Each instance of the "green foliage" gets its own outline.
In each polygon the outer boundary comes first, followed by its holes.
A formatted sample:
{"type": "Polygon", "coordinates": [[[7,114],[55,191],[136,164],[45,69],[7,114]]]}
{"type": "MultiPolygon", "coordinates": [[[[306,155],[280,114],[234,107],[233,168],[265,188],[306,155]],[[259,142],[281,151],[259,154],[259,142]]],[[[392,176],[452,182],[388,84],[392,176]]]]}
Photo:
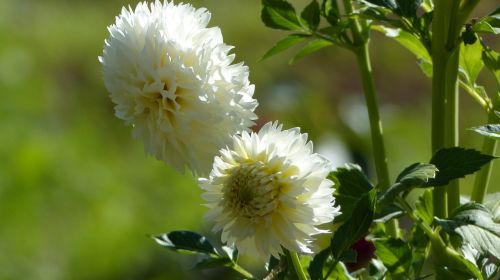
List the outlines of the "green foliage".
{"type": "Polygon", "coordinates": [[[388,239],[378,239],[373,242],[376,248],[375,253],[377,256],[388,270],[389,273],[394,274],[399,274],[408,273],[411,265],[412,257],[412,252],[410,247],[408,243],[400,239],[390,238],[388,239]]]}
{"type": "Polygon", "coordinates": [[[481,57],[484,62],[485,66],[489,69],[496,79],[498,87],[500,87],[500,55],[496,52],[490,48],[484,46],[483,50],[482,55],[481,57]]]}
{"type": "Polygon", "coordinates": [[[207,239],[207,238],[197,233],[189,231],[175,231],[153,237],[154,240],[160,245],[167,248],[180,252],[205,254],[211,256],[217,256],[218,254],[216,250],[213,246],[207,239]]]}
{"type": "Polygon", "coordinates": [[[490,254],[500,260],[500,224],[494,221],[492,213],[486,208],[480,204],[474,203],[471,202],[463,205],[456,210],[447,220],[436,218],[436,221],[448,234],[461,237],[462,246],[467,243],[482,254],[490,254]]]}
{"type": "Polygon", "coordinates": [[[333,256],[337,261],[344,256],[350,246],[358,240],[364,237],[367,233],[369,228],[372,223],[376,205],[376,189],[371,189],[370,191],[357,195],[360,197],[354,205],[351,216],[335,233],[331,242],[331,248],[333,256]]]}
{"type": "Polygon", "coordinates": [[[308,55],[313,53],[321,49],[329,46],[332,45],[332,42],[322,39],[316,39],[311,41],[303,48],[290,60],[290,64],[292,64],[308,55]]]}
{"type": "Polygon", "coordinates": [[[340,22],[340,15],[338,5],[336,0],[323,0],[321,8],[321,13],[324,18],[333,26],[337,26],[340,22]]]}
{"type": "Polygon", "coordinates": [[[403,192],[408,192],[412,189],[416,187],[424,186],[431,179],[435,178],[438,169],[432,164],[415,163],[404,169],[400,174],[399,174],[395,184],[393,185],[380,196],[379,202],[380,208],[393,202],[398,195],[403,192]]]}
{"type": "Polygon", "coordinates": [[[484,165],[488,163],[496,157],[482,154],[474,149],[466,149],[459,147],[454,147],[452,148],[447,148],[437,151],[431,159],[430,163],[436,166],[439,171],[434,179],[429,180],[426,184],[428,186],[434,186],[434,187],[447,185],[449,181],[464,177],[477,171],[484,165]]]}
{"type": "Polygon", "coordinates": [[[320,22],[320,7],[317,1],[316,0],[312,0],[304,9],[301,13],[301,19],[305,26],[307,26],[310,30],[314,31],[317,29],[320,22]]]}
{"type": "Polygon", "coordinates": [[[265,25],[271,28],[277,29],[288,30],[301,30],[303,29],[296,14],[296,12],[292,5],[286,1],[282,0],[262,0],[262,7],[261,18],[265,25]]]}
{"type": "Polygon", "coordinates": [[[267,51],[261,59],[262,60],[266,59],[283,51],[293,46],[306,40],[309,36],[310,35],[300,34],[291,34],[276,43],[272,48],[267,51]]]}
{"type": "Polygon", "coordinates": [[[344,168],[339,168],[330,174],[328,178],[335,182],[336,192],[334,195],[336,199],[336,203],[342,208],[342,214],[335,219],[338,221],[344,221],[350,218],[357,202],[361,197],[364,194],[373,189],[373,186],[368,179],[359,166],[355,164],[346,164],[344,168]]]}
{"type": "Polygon", "coordinates": [[[434,215],[433,214],[433,209],[432,194],[431,190],[426,190],[418,199],[415,206],[415,210],[418,217],[422,219],[425,224],[429,225],[432,223],[434,215]]]}

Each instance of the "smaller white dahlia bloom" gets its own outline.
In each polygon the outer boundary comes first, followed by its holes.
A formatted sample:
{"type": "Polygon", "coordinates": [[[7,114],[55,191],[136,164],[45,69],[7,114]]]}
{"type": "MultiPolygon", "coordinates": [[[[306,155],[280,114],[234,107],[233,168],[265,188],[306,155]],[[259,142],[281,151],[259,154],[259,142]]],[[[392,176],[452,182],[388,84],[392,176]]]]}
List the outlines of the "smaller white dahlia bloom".
{"type": "Polygon", "coordinates": [[[229,53],[232,47],[225,44],[219,27],[206,28],[211,16],[205,8],[195,9],[191,5],[157,1],[149,5],[145,2],[139,3],[135,9],[123,9],[113,25],[108,27],[110,36],[106,39],[103,54],[99,59],[103,66],[103,73],[105,85],[114,103],[116,116],[133,126],[133,137],[144,139],[144,148],[147,153],[174,166],[178,171],[183,171],[186,166],[196,174],[208,174],[217,151],[229,143],[233,134],[248,129],[257,117],[253,112],[258,102],[252,98],[254,87],[248,80],[248,68],[241,63],[232,65],[235,56],[229,53]]]}
{"type": "Polygon", "coordinates": [[[340,213],[339,208],[334,206],[333,182],[326,178],[332,168],[328,160],[322,156],[313,152],[313,143],[307,140],[307,134],[301,134],[299,127],[282,131],[282,126],[275,122],[264,125],[258,133],[244,133],[233,136],[233,146],[220,150],[220,155],[215,158],[212,170],[208,179],[199,179],[200,187],[206,191],[202,195],[209,210],[206,216],[207,220],[215,222],[214,231],[222,231],[221,240],[237,248],[240,252],[266,259],[271,255],[277,257],[283,253],[282,248],[301,253],[312,253],[315,248],[312,243],[314,235],[330,232],[316,226],[330,222],[340,213]]]}

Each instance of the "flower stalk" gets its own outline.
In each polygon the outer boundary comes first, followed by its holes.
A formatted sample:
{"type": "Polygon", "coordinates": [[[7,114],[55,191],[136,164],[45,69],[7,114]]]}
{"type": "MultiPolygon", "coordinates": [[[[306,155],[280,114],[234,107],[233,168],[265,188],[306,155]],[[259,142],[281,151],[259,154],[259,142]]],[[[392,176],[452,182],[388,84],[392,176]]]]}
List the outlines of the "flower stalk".
{"type": "Polygon", "coordinates": [[[298,254],[295,252],[288,251],[288,254],[291,261],[296,275],[299,280],[307,280],[307,278],[303,269],[302,268],[298,254]]]}

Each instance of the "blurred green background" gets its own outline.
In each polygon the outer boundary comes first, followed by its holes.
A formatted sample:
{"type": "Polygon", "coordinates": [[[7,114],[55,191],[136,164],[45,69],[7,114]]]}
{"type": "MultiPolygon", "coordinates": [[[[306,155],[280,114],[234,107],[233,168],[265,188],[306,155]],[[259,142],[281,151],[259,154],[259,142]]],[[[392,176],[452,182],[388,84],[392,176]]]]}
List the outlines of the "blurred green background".
{"type": "MultiPolygon", "coordinates": [[[[130,129],[114,116],[113,106],[104,87],[97,58],[101,53],[108,26],[113,23],[123,5],[135,6],[138,1],[0,0],[0,279],[191,279],[217,277],[214,271],[194,272],[189,271],[196,256],[180,256],[162,249],[147,236],[178,229],[187,229],[205,232],[216,244],[218,236],[210,233],[210,224],[203,220],[204,209],[195,178],[188,174],[180,175],[164,164],[144,155],[141,141],[132,141],[130,129]]],[[[354,58],[350,53],[335,47],[326,49],[291,66],[287,64],[294,50],[262,62],[257,60],[285,33],[265,28],[259,19],[260,1],[206,0],[191,2],[197,7],[206,6],[212,13],[211,26],[220,25],[227,44],[234,45],[237,59],[249,65],[251,81],[256,84],[256,97],[259,101],[260,123],[278,119],[285,123],[285,127],[299,126],[314,139],[316,150],[326,154],[338,165],[354,161],[360,163],[372,174],[367,117],[354,58]]],[[[394,42],[375,34],[372,47],[373,66],[379,94],[391,173],[393,177],[408,164],[430,159],[430,81],[420,72],[413,56],[394,42]]],[[[465,129],[486,123],[485,115],[469,96],[462,93],[461,146],[480,149],[482,138],[465,129]]],[[[499,191],[500,171],[496,162],[490,192],[499,191]]],[[[486,73],[480,77],[490,92],[496,88],[486,73]]],[[[494,1],[484,1],[478,14],[492,7],[494,1]]],[[[467,178],[463,184],[467,195],[473,178],[467,178]]],[[[307,1],[291,1],[300,9],[307,1]]]]}

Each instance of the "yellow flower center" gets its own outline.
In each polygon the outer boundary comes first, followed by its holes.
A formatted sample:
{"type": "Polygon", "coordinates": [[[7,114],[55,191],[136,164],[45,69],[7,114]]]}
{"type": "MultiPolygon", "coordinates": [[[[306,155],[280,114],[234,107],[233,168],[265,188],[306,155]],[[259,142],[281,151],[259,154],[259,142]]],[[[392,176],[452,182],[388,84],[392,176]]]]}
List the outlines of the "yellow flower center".
{"type": "Polygon", "coordinates": [[[277,208],[279,203],[278,199],[280,192],[281,186],[276,177],[276,174],[270,173],[262,163],[252,163],[238,166],[233,169],[229,178],[223,188],[224,195],[224,199],[227,208],[231,209],[235,214],[249,219],[267,216],[277,208]]]}

